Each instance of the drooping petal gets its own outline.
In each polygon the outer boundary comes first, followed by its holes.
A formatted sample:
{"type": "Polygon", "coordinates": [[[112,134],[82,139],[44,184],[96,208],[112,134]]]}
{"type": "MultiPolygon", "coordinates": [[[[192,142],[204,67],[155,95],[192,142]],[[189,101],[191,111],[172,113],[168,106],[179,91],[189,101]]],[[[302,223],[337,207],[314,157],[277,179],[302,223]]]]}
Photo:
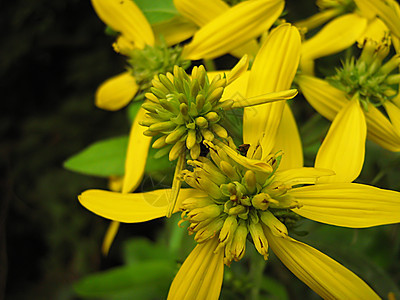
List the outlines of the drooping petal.
{"type": "MultiPolygon", "coordinates": [[[[301,44],[301,40],[298,30],[294,27],[288,24],[284,24],[273,30],[265,41],[256,57],[251,71],[247,93],[247,97],[257,96],[257,95],[289,89],[297,69],[299,58],[299,52],[301,44]]],[[[272,149],[285,104],[284,101],[274,103],[261,105],[254,108],[248,108],[244,109],[243,136],[244,143],[252,145],[256,145],[261,141],[264,156],[268,155],[272,149]]]]}
{"type": "Polygon", "coordinates": [[[400,193],[393,191],[376,188],[371,186],[353,183],[329,183],[306,186],[292,189],[288,193],[301,203],[304,206],[292,210],[302,216],[316,221],[337,226],[356,228],[362,228],[380,225],[396,223],[400,222],[400,193]]]}
{"type": "Polygon", "coordinates": [[[400,108],[391,102],[390,101],[386,101],[384,104],[385,109],[389,116],[395,130],[398,135],[400,136],[400,108]]]}
{"type": "Polygon", "coordinates": [[[276,171],[274,180],[282,182],[289,185],[310,184],[315,184],[318,178],[328,176],[334,175],[334,172],[332,170],[316,168],[308,167],[301,167],[299,168],[288,169],[282,171],[280,168],[276,171]]]}
{"type": "Polygon", "coordinates": [[[336,174],[332,176],[319,178],[318,182],[351,182],[359,176],[364,162],[367,127],[363,110],[360,106],[358,98],[354,97],[337,115],[333,121],[329,130],[316,156],[315,167],[333,170],[336,174]]]}
{"type": "Polygon", "coordinates": [[[345,49],[354,44],[358,37],[365,31],[367,24],[367,19],[361,17],[357,14],[349,14],[336,18],[325,26],[314,36],[303,43],[301,52],[302,56],[302,59],[315,59],[337,53],[345,49]]]}
{"type": "Polygon", "coordinates": [[[258,105],[260,105],[266,103],[276,102],[277,101],[293,99],[298,93],[296,89],[289,89],[291,90],[286,90],[268,93],[266,94],[260,95],[253,97],[242,99],[237,100],[233,103],[232,108],[241,108],[246,107],[257,106],[256,110],[257,108],[258,110],[258,105]]]}
{"type": "Polygon", "coordinates": [[[95,102],[96,106],[102,109],[113,111],[118,110],[125,106],[132,100],[139,88],[134,78],[129,72],[126,72],[110,78],[101,84],[97,90],[95,96],[95,102]]]}
{"type": "Polygon", "coordinates": [[[125,0],[92,0],[92,4],[97,14],[102,21],[116,31],[119,32],[138,48],[143,48],[146,44],[152,46],[154,45],[154,36],[150,25],[141,11],[133,1],[125,0]]]}
{"type": "Polygon", "coordinates": [[[368,19],[372,19],[376,17],[376,11],[373,6],[372,7],[368,0],[354,0],[355,3],[360,10],[362,15],[366,17],[368,19]]]}
{"type": "Polygon", "coordinates": [[[300,89],[306,99],[315,110],[320,114],[329,120],[333,120],[338,112],[349,102],[346,97],[346,93],[332,86],[326,81],[312,76],[305,75],[301,75],[296,77],[296,81],[300,87],[300,89]]]}
{"type": "Polygon", "coordinates": [[[192,60],[201,59],[211,59],[220,56],[229,52],[258,36],[269,28],[279,16],[283,10],[284,2],[281,0],[249,0],[233,7],[206,24],[194,35],[192,42],[185,46],[182,56],[192,60]]]}
{"type": "Polygon", "coordinates": [[[368,285],[352,272],[331,258],[314,248],[289,237],[275,237],[267,227],[265,233],[271,248],[276,255],[285,265],[288,269],[324,299],[381,299],[368,285]]]}
{"type": "MultiPolygon", "coordinates": [[[[105,218],[116,221],[128,223],[135,223],[147,221],[165,216],[167,212],[168,197],[171,192],[171,189],[161,189],[143,193],[122,193],[99,190],[88,190],[79,195],[78,198],[81,204],[89,210],[105,218]]],[[[179,195],[176,207],[175,212],[180,208],[182,200],[191,197],[200,197],[205,195],[205,193],[194,189],[182,189],[179,195]]]]}
{"type": "Polygon", "coordinates": [[[197,30],[197,26],[191,22],[180,16],[178,16],[166,21],[157,23],[152,25],[155,37],[157,42],[165,41],[167,45],[174,45],[183,41],[190,38],[197,30]]]}
{"type": "Polygon", "coordinates": [[[283,151],[283,156],[279,166],[279,170],[282,170],[295,168],[299,168],[303,166],[303,156],[302,145],[297,125],[292,112],[289,105],[286,103],[276,137],[275,144],[271,153],[275,153],[279,151],[283,151]]]}
{"type": "Polygon", "coordinates": [[[105,235],[102,246],[102,254],[104,255],[108,255],[109,250],[114,240],[119,228],[120,224],[120,222],[115,221],[111,221],[105,235]]]}
{"type": "Polygon", "coordinates": [[[186,259],[173,281],[170,288],[167,300],[199,300],[203,299],[212,300],[217,300],[220,294],[223,278],[224,265],[223,262],[223,251],[219,251],[215,255],[214,251],[218,244],[218,238],[214,238],[206,242],[197,245],[195,248],[186,259]]]}
{"type": "Polygon", "coordinates": [[[368,110],[365,114],[367,123],[368,131],[368,138],[384,148],[391,151],[396,152],[400,151],[400,134],[397,133],[395,128],[393,124],[380,112],[378,108],[374,107],[373,105],[369,105],[368,110]]]}
{"type": "Polygon", "coordinates": [[[151,137],[143,135],[143,133],[147,128],[139,124],[140,121],[144,119],[146,111],[141,107],[138,112],[132,124],[129,139],[126,158],[125,163],[125,172],[122,190],[123,193],[127,193],[136,189],[140,183],[143,177],[147,158],[149,149],[151,142],[151,137]]]}
{"type": "Polygon", "coordinates": [[[364,0],[360,1],[358,2],[363,2],[370,7],[373,8],[377,15],[381,18],[391,31],[395,35],[400,39],[400,7],[398,3],[394,0],[364,0]]]}

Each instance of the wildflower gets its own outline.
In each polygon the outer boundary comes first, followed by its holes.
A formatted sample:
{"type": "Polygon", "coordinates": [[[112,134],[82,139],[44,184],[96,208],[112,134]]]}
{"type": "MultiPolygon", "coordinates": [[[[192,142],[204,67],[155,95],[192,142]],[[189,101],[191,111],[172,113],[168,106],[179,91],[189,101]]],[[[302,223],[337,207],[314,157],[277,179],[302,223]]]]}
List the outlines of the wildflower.
{"type": "Polygon", "coordinates": [[[141,121],[142,125],[148,127],[144,134],[150,136],[158,136],[157,140],[153,144],[153,148],[161,148],[155,156],[159,157],[168,153],[170,161],[178,159],[174,177],[170,212],[174,208],[174,200],[179,192],[181,182],[177,177],[184,167],[187,153],[188,151],[192,159],[197,159],[200,154],[200,143],[204,140],[212,141],[216,137],[227,140],[228,134],[223,125],[225,111],[237,108],[248,107],[273,101],[291,99],[297,94],[297,90],[289,90],[259,95],[242,99],[227,99],[222,102],[222,95],[226,87],[247,70],[248,60],[246,55],[224,78],[219,75],[210,82],[203,66],[194,67],[191,78],[187,75],[183,68],[175,67],[173,73],[161,74],[152,81],[153,85],[151,89],[152,93],[145,94],[148,101],[141,106],[147,111],[145,118],[141,121]]]}
{"type": "Polygon", "coordinates": [[[393,86],[398,86],[400,78],[397,69],[400,63],[398,55],[394,56],[385,63],[383,61],[389,52],[389,44],[385,42],[378,44],[370,40],[366,40],[362,53],[358,60],[352,58],[345,63],[335,76],[322,80],[311,76],[301,75],[297,81],[306,99],[321,115],[333,121],[332,125],[317,157],[317,167],[324,160],[323,166],[332,169],[339,175],[354,180],[358,175],[364,162],[365,140],[368,132],[368,138],[390,151],[400,151],[400,128],[399,123],[400,111],[398,90],[393,86]],[[380,107],[384,107],[391,121],[378,109],[380,107]],[[395,70],[396,74],[390,74],[395,70]]]}
{"type": "Polygon", "coordinates": [[[314,64],[315,59],[337,53],[353,45],[356,41],[361,45],[366,38],[372,39],[378,42],[390,33],[397,42],[400,35],[400,8],[397,2],[391,0],[387,1],[381,0],[376,1],[364,0],[336,0],[334,1],[318,1],[317,3],[322,11],[306,20],[296,23],[297,26],[311,29],[320,25],[332,18],[335,18],[325,26],[316,34],[311,38],[304,42],[302,48],[302,55],[301,68],[304,74],[313,74],[314,64]]]}
{"type": "Polygon", "coordinates": [[[186,66],[189,64],[180,57],[181,47],[169,48],[168,46],[178,43],[190,37],[195,29],[190,23],[173,20],[169,26],[157,27],[156,29],[161,28],[162,32],[158,31],[154,32],[151,26],[143,14],[133,1],[123,0],[92,0],[92,4],[100,19],[114,30],[120,34],[113,46],[116,51],[128,57],[128,62],[129,66],[127,71],[111,78],[104,82],[97,90],[95,100],[97,106],[103,109],[110,110],[117,110],[127,105],[139,91],[147,89],[149,83],[156,73],[170,71],[175,64],[186,66]],[[160,33],[164,36],[165,42],[160,42],[159,37],[160,33]]]}

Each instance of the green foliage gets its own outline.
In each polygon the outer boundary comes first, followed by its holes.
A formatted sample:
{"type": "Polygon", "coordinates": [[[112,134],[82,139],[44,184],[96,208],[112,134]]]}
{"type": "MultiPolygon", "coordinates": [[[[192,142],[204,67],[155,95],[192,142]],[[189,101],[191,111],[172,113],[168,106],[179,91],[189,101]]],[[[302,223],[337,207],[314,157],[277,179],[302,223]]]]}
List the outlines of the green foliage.
{"type": "Polygon", "coordinates": [[[128,141],[128,136],[123,136],[121,137],[111,138],[97,142],[84,149],[84,150],[73,156],[64,162],[64,167],[69,170],[84,174],[104,177],[113,176],[122,176],[124,173],[124,166],[128,141]]]}
{"type": "Polygon", "coordinates": [[[153,24],[168,20],[178,15],[178,12],[175,7],[172,0],[154,0],[150,1],[146,0],[134,0],[134,1],[142,11],[148,20],[150,24],[153,24]]]}

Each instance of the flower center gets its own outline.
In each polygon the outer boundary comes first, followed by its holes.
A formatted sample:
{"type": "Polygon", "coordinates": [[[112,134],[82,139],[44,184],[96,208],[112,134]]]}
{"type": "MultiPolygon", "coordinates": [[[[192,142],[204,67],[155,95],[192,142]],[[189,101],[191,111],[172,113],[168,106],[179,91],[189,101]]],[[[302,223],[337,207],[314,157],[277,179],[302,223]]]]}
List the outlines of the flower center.
{"type": "Polygon", "coordinates": [[[153,148],[162,148],[157,152],[156,156],[160,157],[168,153],[171,161],[177,158],[188,149],[193,160],[200,156],[200,144],[203,139],[210,141],[214,139],[215,135],[223,139],[228,137],[227,131],[218,123],[224,116],[226,110],[231,109],[234,100],[229,100],[221,101],[221,97],[227,84],[227,80],[218,75],[210,82],[206,72],[203,66],[193,68],[191,78],[181,67],[175,66],[173,72],[165,75],[161,74],[155,77],[152,81],[151,93],[147,93],[146,97],[149,101],[141,105],[148,112],[141,124],[148,127],[144,134],[150,136],[160,136],[153,144],[153,148]]]}
{"type": "Polygon", "coordinates": [[[397,91],[392,86],[400,82],[400,74],[389,74],[399,66],[400,62],[400,56],[396,55],[383,64],[383,61],[389,53],[390,45],[387,39],[379,44],[371,40],[365,41],[361,55],[357,61],[353,58],[343,63],[343,67],[337,70],[337,74],[326,79],[335,87],[347,93],[350,98],[357,95],[363,108],[367,111],[369,103],[377,107],[382,105],[384,102],[389,101],[397,95],[397,91]]]}
{"type": "Polygon", "coordinates": [[[160,43],[159,45],[153,46],[146,45],[143,49],[134,49],[127,54],[129,58],[128,62],[130,66],[129,68],[138,85],[142,91],[147,91],[151,87],[154,76],[160,74],[164,74],[167,72],[172,72],[175,65],[181,66],[185,69],[190,66],[190,61],[182,59],[181,56],[182,48],[179,46],[169,47],[164,43],[160,43]]]}
{"type": "Polygon", "coordinates": [[[265,226],[273,226],[287,233],[285,225],[277,219],[283,220],[287,219],[293,221],[294,213],[289,213],[289,208],[299,207],[299,203],[286,193],[292,186],[274,180],[274,174],[279,165],[281,154],[271,155],[265,161],[272,167],[270,172],[262,172],[249,169],[231,159],[222,148],[212,145],[210,149],[211,160],[202,156],[196,160],[188,161],[189,165],[193,167],[193,171],[186,170],[181,173],[184,181],[194,188],[202,190],[207,193],[208,197],[186,199],[182,204],[182,220],[191,222],[188,228],[190,234],[196,233],[195,238],[196,242],[203,242],[219,235],[219,248],[224,248],[225,254],[225,263],[229,265],[233,260],[237,261],[243,257],[245,250],[245,243],[249,232],[257,249],[267,260],[268,252],[268,243],[264,233],[265,226]]]}

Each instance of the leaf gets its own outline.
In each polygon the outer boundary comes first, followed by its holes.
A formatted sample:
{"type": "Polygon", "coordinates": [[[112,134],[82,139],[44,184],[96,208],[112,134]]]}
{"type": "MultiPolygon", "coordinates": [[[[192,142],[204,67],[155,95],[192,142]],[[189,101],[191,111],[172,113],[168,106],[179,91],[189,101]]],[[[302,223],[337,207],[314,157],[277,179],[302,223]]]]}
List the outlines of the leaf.
{"type": "Polygon", "coordinates": [[[144,101],[134,101],[130,103],[127,109],[128,118],[130,121],[132,123],[141,106],[143,102],[144,101]]]}
{"type": "Polygon", "coordinates": [[[145,238],[135,238],[129,240],[125,242],[124,247],[124,259],[127,264],[135,264],[138,262],[144,261],[156,258],[159,259],[173,260],[174,256],[169,252],[168,248],[160,243],[154,243],[149,240],[145,238]]]}
{"type": "Polygon", "coordinates": [[[64,162],[64,167],[69,170],[83,174],[103,177],[116,176],[122,176],[124,173],[124,166],[128,142],[128,136],[122,136],[96,142],[70,158],[64,162]]]}
{"type": "Polygon", "coordinates": [[[94,274],[86,277],[74,284],[74,290],[79,296],[86,297],[100,297],[127,298],[140,295],[142,299],[150,299],[164,296],[167,292],[169,284],[172,279],[175,269],[175,264],[173,260],[166,260],[154,259],[156,260],[137,262],[132,265],[115,268],[107,271],[94,274]]]}
{"type": "Polygon", "coordinates": [[[134,0],[134,1],[142,11],[148,20],[150,24],[154,24],[159,22],[166,21],[178,15],[178,12],[175,7],[172,0],[134,0]]]}
{"type": "Polygon", "coordinates": [[[261,282],[260,289],[263,291],[268,293],[269,297],[268,299],[271,299],[288,300],[289,298],[288,294],[284,285],[276,280],[272,278],[264,276],[262,279],[262,284],[261,282]]]}

